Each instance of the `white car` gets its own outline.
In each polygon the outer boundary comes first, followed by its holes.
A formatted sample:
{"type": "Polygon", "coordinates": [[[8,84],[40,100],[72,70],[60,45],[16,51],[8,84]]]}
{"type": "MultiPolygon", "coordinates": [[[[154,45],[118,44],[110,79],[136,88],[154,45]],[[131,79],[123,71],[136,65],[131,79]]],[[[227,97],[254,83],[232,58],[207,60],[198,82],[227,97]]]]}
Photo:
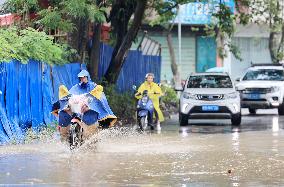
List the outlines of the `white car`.
{"type": "Polygon", "coordinates": [[[241,104],[242,108],[248,108],[251,114],[255,114],[257,109],[263,109],[278,108],[279,115],[284,115],[284,106],[283,102],[284,94],[284,67],[280,64],[276,65],[270,64],[260,64],[252,66],[248,69],[243,77],[237,81],[241,81],[235,86],[240,93],[241,97],[241,104]]]}
{"type": "Polygon", "coordinates": [[[234,85],[231,80],[230,76],[226,73],[195,73],[190,75],[185,84],[180,97],[179,122],[181,126],[187,125],[189,119],[231,119],[232,125],[241,125],[241,116],[240,97],[239,92],[236,91],[234,85]]]}

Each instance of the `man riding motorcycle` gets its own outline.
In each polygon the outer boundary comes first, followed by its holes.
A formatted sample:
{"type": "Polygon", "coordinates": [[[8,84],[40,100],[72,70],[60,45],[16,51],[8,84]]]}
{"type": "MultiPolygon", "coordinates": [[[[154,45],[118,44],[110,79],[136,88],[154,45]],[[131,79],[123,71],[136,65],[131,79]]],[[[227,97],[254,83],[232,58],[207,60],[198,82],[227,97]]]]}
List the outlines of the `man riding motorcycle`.
{"type": "MultiPolygon", "coordinates": [[[[67,140],[70,126],[72,120],[74,120],[72,111],[70,106],[68,106],[68,101],[72,95],[76,95],[89,94],[91,98],[91,102],[87,102],[82,106],[81,111],[83,114],[82,120],[75,121],[84,129],[84,138],[87,138],[92,135],[96,132],[99,126],[103,128],[107,128],[113,126],[117,119],[117,118],[113,113],[109,106],[106,98],[103,92],[103,87],[100,85],[98,85],[91,81],[88,71],[82,70],[78,75],[79,80],[80,82],[72,87],[69,91],[63,84],[59,88],[59,101],[54,104],[53,109],[53,114],[58,115],[59,119],[59,129],[62,141],[67,140]]],[[[75,101],[78,102],[83,102],[81,101],[75,101]]]]}
{"type": "Polygon", "coordinates": [[[137,99],[141,99],[143,91],[147,90],[148,92],[149,97],[152,101],[154,106],[154,111],[157,123],[157,129],[158,131],[161,130],[160,122],[162,122],[164,121],[164,117],[162,112],[159,106],[159,99],[162,95],[162,91],[159,85],[154,82],[154,74],[152,73],[148,73],[145,77],[145,82],[141,84],[141,85],[138,89],[137,94],[136,92],[135,96],[137,99]]]}

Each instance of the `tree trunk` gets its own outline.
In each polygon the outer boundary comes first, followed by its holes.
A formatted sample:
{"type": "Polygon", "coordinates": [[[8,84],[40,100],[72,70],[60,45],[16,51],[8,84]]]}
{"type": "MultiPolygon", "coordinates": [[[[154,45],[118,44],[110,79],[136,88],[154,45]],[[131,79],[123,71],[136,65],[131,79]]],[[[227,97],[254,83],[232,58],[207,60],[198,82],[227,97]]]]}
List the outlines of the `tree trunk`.
{"type": "Polygon", "coordinates": [[[68,33],[68,44],[69,44],[71,48],[75,49],[77,52],[77,56],[75,56],[73,60],[76,61],[82,61],[84,58],[84,53],[86,49],[87,31],[87,20],[84,19],[74,18],[72,22],[74,24],[74,28],[72,32],[68,33]]]}
{"type": "Polygon", "coordinates": [[[81,40],[79,41],[80,51],[80,55],[79,53],[80,58],[81,59],[79,59],[81,63],[84,63],[86,55],[88,41],[89,39],[89,21],[86,19],[82,19],[81,22],[81,29],[80,27],[81,33],[80,31],[81,36],[81,40]]]}
{"type": "Polygon", "coordinates": [[[277,46],[275,39],[276,41],[276,35],[277,35],[276,33],[271,31],[269,37],[269,48],[271,59],[273,63],[278,63],[279,61],[277,57],[277,48],[276,44],[277,46]]]}
{"type": "Polygon", "coordinates": [[[283,61],[284,60],[284,56],[283,52],[284,48],[283,49],[284,45],[283,47],[284,41],[284,23],[281,28],[281,33],[279,34],[280,36],[280,40],[277,51],[278,54],[281,54],[281,59],[277,59],[280,61],[283,61]]]}
{"type": "Polygon", "coordinates": [[[90,73],[92,80],[96,80],[94,79],[98,78],[98,68],[100,57],[100,47],[101,29],[101,24],[97,23],[99,24],[95,24],[94,29],[94,33],[92,39],[92,45],[89,56],[90,56],[90,61],[88,65],[88,69],[90,73]]]}
{"type": "Polygon", "coordinates": [[[138,32],[142,21],[146,6],[147,2],[147,0],[137,0],[137,4],[135,10],[133,22],[122,41],[121,45],[117,45],[113,53],[111,61],[109,66],[106,72],[105,77],[106,81],[110,84],[114,84],[116,83],[120,73],[122,67],[125,61],[125,56],[126,58],[127,53],[131,46],[133,41],[137,35],[138,32]]]}
{"type": "Polygon", "coordinates": [[[178,86],[179,82],[177,81],[179,81],[179,77],[180,75],[178,71],[178,66],[176,62],[175,53],[173,46],[172,39],[172,35],[170,30],[167,34],[167,42],[169,50],[171,62],[171,69],[173,74],[174,82],[175,86],[178,86]]]}

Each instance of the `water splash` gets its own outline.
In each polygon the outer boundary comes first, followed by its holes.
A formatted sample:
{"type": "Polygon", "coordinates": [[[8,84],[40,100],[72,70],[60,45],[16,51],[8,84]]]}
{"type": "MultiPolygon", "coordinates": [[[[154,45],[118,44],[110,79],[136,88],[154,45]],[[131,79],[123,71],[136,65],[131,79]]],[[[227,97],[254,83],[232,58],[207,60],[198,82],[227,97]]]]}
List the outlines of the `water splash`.
{"type": "Polygon", "coordinates": [[[51,143],[58,142],[60,138],[58,133],[55,129],[51,128],[43,128],[38,132],[36,132],[31,129],[29,129],[27,130],[24,142],[25,144],[38,143],[38,142],[45,143],[51,143]]]}
{"type": "Polygon", "coordinates": [[[91,150],[95,148],[96,148],[97,144],[100,143],[111,141],[115,138],[121,139],[125,138],[138,137],[143,135],[134,128],[126,127],[111,127],[113,128],[105,129],[104,129],[95,134],[87,140],[85,142],[80,148],[79,150],[91,150]]]}

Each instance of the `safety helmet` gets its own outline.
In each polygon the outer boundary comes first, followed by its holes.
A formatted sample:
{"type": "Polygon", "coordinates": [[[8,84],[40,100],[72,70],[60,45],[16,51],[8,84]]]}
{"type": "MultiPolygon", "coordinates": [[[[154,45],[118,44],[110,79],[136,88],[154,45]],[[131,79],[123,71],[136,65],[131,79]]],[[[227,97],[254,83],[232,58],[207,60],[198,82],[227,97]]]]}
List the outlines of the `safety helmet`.
{"type": "Polygon", "coordinates": [[[89,74],[87,70],[83,70],[78,74],[78,78],[87,77],[89,78],[89,74]]]}
{"type": "Polygon", "coordinates": [[[147,73],[145,77],[146,80],[149,76],[152,76],[154,80],[155,77],[153,73],[147,73]]]}

